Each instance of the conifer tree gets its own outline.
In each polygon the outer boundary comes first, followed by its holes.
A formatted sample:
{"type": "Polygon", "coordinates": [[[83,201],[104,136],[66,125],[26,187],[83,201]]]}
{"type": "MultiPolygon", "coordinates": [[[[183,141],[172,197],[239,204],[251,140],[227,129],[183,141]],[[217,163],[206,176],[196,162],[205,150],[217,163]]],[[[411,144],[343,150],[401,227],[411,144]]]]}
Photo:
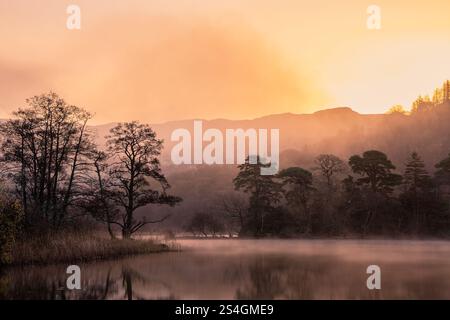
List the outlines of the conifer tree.
{"type": "Polygon", "coordinates": [[[417,153],[418,152],[413,152],[410,157],[410,158],[406,164],[406,167],[403,179],[404,179],[404,183],[408,190],[416,193],[420,190],[423,190],[430,186],[431,179],[430,176],[425,168],[425,165],[423,161],[417,153]]]}
{"type": "Polygon", "coordinates": [[[401,199],[405,207],[412,213],[414,230],[417,232],[423,231],[426,227],[427,221],[427,212],[430,208],[432,196],[432,181],[430,176],[425,168],[425,165],[423,161],[417,153],[418,152],[413,152],[407,162],[403,178],[405,189],[404,193],[401,195],[401,199]]]}

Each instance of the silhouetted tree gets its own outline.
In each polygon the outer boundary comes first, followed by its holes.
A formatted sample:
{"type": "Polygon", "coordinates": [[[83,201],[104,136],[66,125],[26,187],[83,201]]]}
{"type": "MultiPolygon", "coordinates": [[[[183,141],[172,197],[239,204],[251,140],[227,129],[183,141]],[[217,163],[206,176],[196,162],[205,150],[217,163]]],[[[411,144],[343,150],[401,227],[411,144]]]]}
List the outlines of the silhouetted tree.
{"type": "Polygon", "coordinates": [[[291,167],[281,171],[277,176],[282,180],[282,184],[284,188],[284,194],[288,204],[295,209],[297,208],[301,208],[301,212],[306,216],[306,233],[311,233],[311,214],[309,206],[311,201],[311,196],[314,189],[312,186],[313,181],[311,172],[299,167],[291,167]]]}
{"type": "Polygon", "coordinates": [[[121,123],[111,129],[110,134],[107,138],[108,151],[111,157],[110,177],[113,192],[112,196],[116,203],[123,208],[122,222],[113,222],[122,228],[122,234],[123,238],[130,238],[132,234],[147,224],[161,222],[169,216],[167,215],[160,219],[148,221],[145,218],[139,221],[135,220],[134,213],[137,208],[151,204],[165,204],[173,206],[180,202],[181,198],[169,195],[165,192],[171,187],[161,171],[159,158],[162,147],[163,141],[156,138],[156,133],[147,125],[136,122],[121,123]],[[151,188],[150,181],[156,182],[158,189],[151,188]]]}
{"type": "Polygon", "coordinates": [[[273,209],[274,206],[280,201],[282,194],[281,185],[273,180],[273,176],[265,175],[261,175],[261,167],[270,167],[270,164],[264,164],[258,156],[256,159],[255,164],[252,164],[248,156],[245,163],[238,166],[240,171],[233,181],[236,190],[240,190],[250,195],[249,202],[249,222],[252,226],[254,236],[262,235],[264,232],[264,216],[273,209]]]}
{"type": "Polygon", "coordinates": [[[114,190],[112,186],[112,181],[109,172],[108,156],[105,152],[94,149],[90,154],[89,158],[91,162],[90,173],[86,175],[86,187],[84,192],[84,196],[80,200],[78,204],[98,221],[105,223],[109,234],[112,239],[115,239],[115,235],[112,228],[112,224],[116,223],[120,216],[120,213],[117,206],[114,202],[114,190]]]}
{"type": "Polygon", "coordinates": [[[403,181],[407,189],[416,192],[420,189],[428,188],[431,182],[431,178],[425,168],[425,165],[423,161],[417,153],[418,152],[413,152],[410,157],[410,158],[406,164],[405,172],[403,177],[403,181]]]}
{"type": "Polygon", "coordinates": [[[316,167],[313,169],[319,171],[322,176],[326,179],[329,190],[331,190],[333,182],[332,178],[341,173],[345,172],[345,163],[341,159],[334,155],[330,154],[320,154],[315,160],[316,167]]]}
{"type": "Polygon", "coordinates": [[[434,181],[436,181],[438,187],[441,204],[441,211],[444,210],[442,207],[443,206],[447,207],[447,215],[446,219],[442,219],[444,223],[441,223],[441,225],[450,225],[450,212],[448,212],[448,208],[450,204],[449,202],[450,196],[450,154],[436,165],[437,171],[435,172],[434,181]]]}
{"type": "Polygon", "coordinates": [[[190,232],[195,236],[198,234],[200,234],[206,237],[210,235],[214,237],[219,233],[225,230],[223,223],[216,216],[200,212],[195,214],[187,225],[186,230],[190,232]]]}
{"type": "Polygon", "coordinates": [[[450,153],[446,158],[442,160],[438,163],[435,166],[437,170],[435,173],[435,177],[438,183],[442,185],[450,185],[450,153]]]}
{"type": "Polygon", "coordinates": [[[227,195],[229,196],[222,197],[221,201],[220,208],[224,213],[227,219],[231,221],[232,226],[237,224],[238,234],[242,230],[245,224],[245,220],[247,219],[248,211],[248,207],[247,202],[245,198],[234,195],[227,195]]]}
{"type": "Polygon", "coordinates": [[[365,184],[370,186],[371,190],[376,193],[391,194],[396,186],[400,185],[402,179],[400,175],[390,172],[395,169],[395,167],[385,154],[379,151],[371,150],[363,153],[362,157],[358,155],[352,156],[349,160],[349,164],[353,172],[361,176],[357,181],[358,184],[363,185],[365,184]]]}
{"type": "MultiPolygon", "coordinates": [[[[353,195],[349,195],[352,200],[352,204],[349,208],[351,213],[349,217],[357,217],[358,224],[361,226],[361,232],[364,235],[370,232],[381,232],[386,229],[396,217],[397,209],[399,205],[395,199],[388,197],[394,190],[395,187],[401,184],[402,180],[401,176],[391,172],[395,167],[385,154],[379,151],[373,150],[363,152],[363,156],[355,155],[349,158],[349,164],[353,172],[361,176],[356,181],[356,185],[362,187],[353,195]]],[[[346,182],[348,189],[353,180],[347,179],[346,182]]]]}
{"type": "Polygon", "coordinates": [[[27,99],[28,107],[14,112],[14,119],[9,120],[2,124],[0,129],[4,138],[1,147],[2,155],[2,173],[12,180],[16,187],[25,216],[25,221],[29,224],[38,221],[45,222],[57,229],[64,221],[70,208],[80,192],[80,178],[84,169],[84,160],[92,145],[86,129],[87,122],[92,117],[88,112],[80,108],[68,104],[56,94],[51,92],[27,99]]]}
{"type": "Polygon", "coordinates": [[[425,218],[427,208],[423,206],[433,197],[432,190],[432,180],[425,168],[425,164],[416,152],[413,152],[408,160],[403,178],[403,182],[405,187],[405,190],[401,196],[401,199],[405,206],[407,208],[412,211],[415,221],[415,227],[416,231],[426,223],[425,218]]]}

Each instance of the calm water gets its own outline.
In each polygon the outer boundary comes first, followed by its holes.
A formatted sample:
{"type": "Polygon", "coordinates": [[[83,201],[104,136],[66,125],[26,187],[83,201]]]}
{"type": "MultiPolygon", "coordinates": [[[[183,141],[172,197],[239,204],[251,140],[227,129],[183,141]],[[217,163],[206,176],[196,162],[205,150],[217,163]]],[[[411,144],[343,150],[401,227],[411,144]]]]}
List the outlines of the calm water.
{"type": "Polygon", "coordinates": [[[356,241],[334,240],[327,241],[283,240],[180,240],[183,252],[178,252],[137,256],[120,260],[81,264],[82,278],[82,290],[70,291],[65,289],[66,275],[64,265],[41,267],[16,268],[3,271],[0,275],[0,299],[217,299],[427,299],[450,299],[450,242],[430,241],[356,241]],[[378,291],[369,291],[366,286],[366,267],[372,264],[380,265],[382,272],[382,289],[378,291]]]}

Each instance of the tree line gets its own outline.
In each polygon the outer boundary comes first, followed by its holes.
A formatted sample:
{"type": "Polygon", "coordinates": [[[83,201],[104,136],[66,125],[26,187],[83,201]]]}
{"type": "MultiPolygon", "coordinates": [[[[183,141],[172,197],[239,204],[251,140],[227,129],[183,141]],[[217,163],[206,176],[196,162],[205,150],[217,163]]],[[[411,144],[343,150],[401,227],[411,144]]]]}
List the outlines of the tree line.
{"type": "MultiPolygon", "coordinates": [[[[427,112],[444,107],[445,108],[450,107],[450,80],[446,80],[439,89],[439,87],[434,90],[432,97],[429,95],[419,95],[417,99],[412,103],[410,110],[410,114],[419,114],[425,112],[427,112]]],[[[393,105],[388,111],[389,114],[406,114],[408,113],[402,105],[393,105]]]]}
{"type": "Polygon", "coordinates": [[[53,92],[26,99],[27,105],[13,113],[13,118],[1,124],[0,164],[3,192],[0,201],[0,219],[2,231],[9,235],[4,229],[21,229],[27,233],[40,232],[56,232],[69,227],[75,227],[85,218],[93,218],[106,224],[111,236],[114,237],[112,225],[119,226],[123,238],[128,238],[147,224],[164,220],[167,216],[153,220],[139,219],[136,215],[137,209],[150,204],[167,205],[173,206],[180,202],[181,198],[169,194],[170,185],[161,169],[159,158],[164,143],[149,126],[135,121],[117,124],[106,138],[106,147],[102,149],[94,141],[94,134],[86,124],[93,116],[84,109],[69,104],[53,92]]]}
{"type": "Polygon", "coordinates": [[[449,207],[450,193],[450,155],[435,165],[436,170],[432,176],[427,170],[424,163],[417,152],[413,152],[406,161],[405,169],[402,174],[396,173],[396,168],[385,153],[375,150],[369,150],[360,155],[352,155],[347,162],[332,154],[322,154],[317,157],[313,168],[290,167],[282,170],[275,176],[260,176],[260,168],[265,165],[260,160],[255,164],[251,164],[248,158],[245,164],[239,165],[239,174],[233,179],[234,188],[241,193],[222,199],[221,204],[215,208],[216,215],[208,216],[203,213],[196,214],[185,229],[201,236],[227,233],[253,237],[276,236],[294,237],[299,236],[311,237],[318,236],[414,236],[445,237],[450,235],[450,214],[449,207]]]}
{"type": "MultiPolygon", "coordinates": [[[[27,106],[16,111],[13,118],[0,124],[0,174],[1,178],[0,213],[0,250],[10,249],[16,234],[30,235],[43,232],[57,232],[70,228],[77,228],[84,222],[92,226],[92,219],[104,223],[112,238],[116,237],[114,230],[120,228],[122,238],[128,238],[148,224],[164,221],[167,215],[151,220],[137,216],[136,210],[150,204],[175,206],[183,200],[169,193],[171,187],[161,169],[160,158],[163,142],[149,126],[135,121],[117,124],[106,137],[106,146],[97,146],[94,140],[95,134],[87,125],[92,115],[84,109],[69,104],[53,92],[32,97],[26,101],[27,106]]],[[[449,209],[450,155],[436,164],[436,170],[432,175],[427,171],[424,163],[416,152],[412,153],[402,174],[395,172],[395,167],[386,154],[370,149],[361,155],[355,155],[345,161],[331,154],[324,154],[317,157],[313,168],[292,167],[283,169],[275,176],[260,176],[261,167],[271,165],[258,160],[255,165],[247,161],[238,167],[239,172],[232,182],[237,193],[222,198],[215,208],[196,214],[185,230],[204,236],[227,233],[254,237],[271,236],[390,235],[445,236],[449,234],[450,216],[449,209]]]]}

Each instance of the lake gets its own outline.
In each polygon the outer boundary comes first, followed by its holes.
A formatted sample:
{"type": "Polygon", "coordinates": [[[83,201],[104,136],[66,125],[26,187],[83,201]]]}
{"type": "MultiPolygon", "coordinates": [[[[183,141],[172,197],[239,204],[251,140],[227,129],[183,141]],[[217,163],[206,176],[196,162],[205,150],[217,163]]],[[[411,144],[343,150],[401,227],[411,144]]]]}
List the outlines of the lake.
{"type": "Polygon", "coordinates": [[[67,265],[39,266],[6,269],[0,275],[0,299],[450,299],[450,242],[440,241],[301,240],[176,240],[182,251],[157,254],[142,255],[115,260],[80,264],[82,290],[65,290],[67,265]],[[366,270],[369,265],[378,265],[381,269],[381,290],[368,290],[366,284],[368,276],[366,270]]]}

